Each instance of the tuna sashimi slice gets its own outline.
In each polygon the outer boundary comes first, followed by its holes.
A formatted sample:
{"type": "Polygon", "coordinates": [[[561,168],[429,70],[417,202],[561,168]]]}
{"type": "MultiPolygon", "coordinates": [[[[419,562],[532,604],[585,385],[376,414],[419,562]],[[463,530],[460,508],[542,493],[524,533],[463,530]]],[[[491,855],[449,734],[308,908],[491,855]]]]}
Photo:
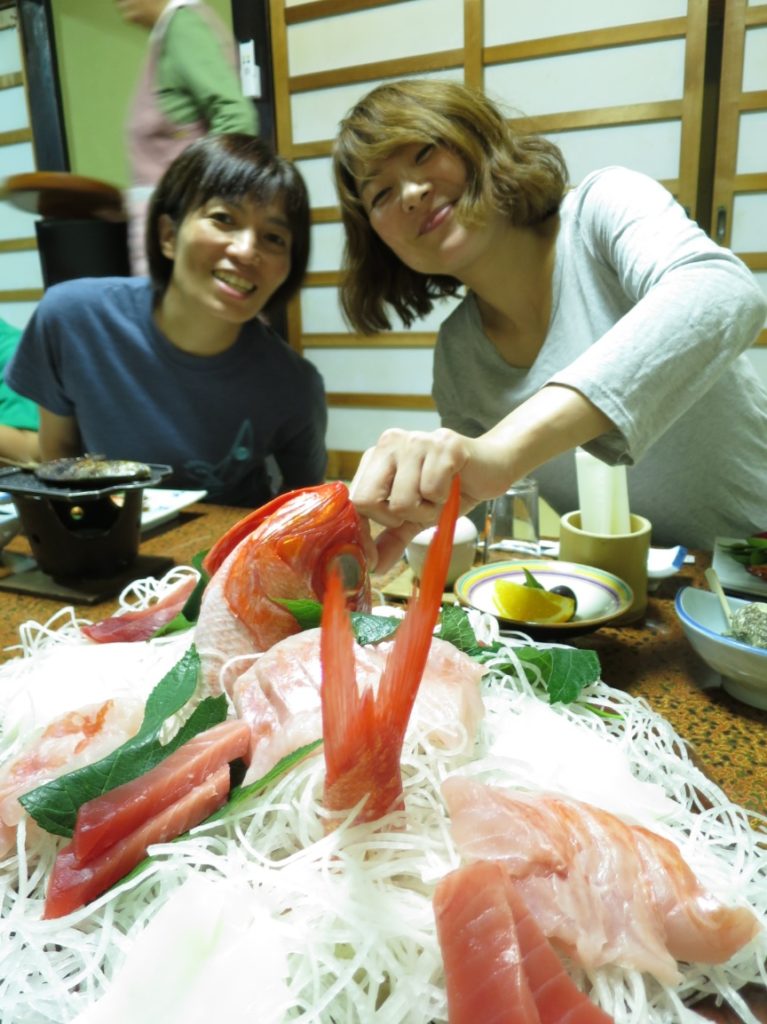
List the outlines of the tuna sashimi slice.
{"type": "Polygon", "coordinates": [[[507,897],[507,875],[502,867],[492,861],[479,861],[450,873],[438,882],[433,901],[438,937],[444,964],[449,1024],[542,1024],[526,974],[514,919],[507,897]]]}
{"type": "Polygon", "coordinates": [[[153,844],[165,842],[177,837],[204,820],[225,803],[230,787],[229,765],[224,765],[200,785],[160,813],[147,821],[138,829],[84,866],[78,866],[71,843],[62,848],[57,855],[51,875],[43,915],[44,919],[58,918],[70,913],[94,899],[127,874],[146,856],[148,848],[153,844]]]}
{"type": "MultiPolygon", "coordinates": [[[[505,870],[496,861],[492,866],[501,872],[505,880],[505,893],[510,910],[513,915],[527,979],[542,1024],[612,1024],[613,1018],[593,1003],[575,984],[566,972],[557,954],[538,926],[505,870]]],[[[476,862],[480,864],[493,862],[476,862]]]]}
{"type": "Polygon", "coordinates": [[[71,847],[76,863],[80,865],[100,855],[112,845],[137,829],[141,824],[178,800],[223,765],[246,755],[250,741],[250,731],[245,722],[230,719],[193,737],[148,772],[85,803],[79,808],[71,847]]]}
{"type": "Polygon", "coordinates": [[[190,575],[158,601],[144,609],[116,614],[95,624],[82,627],[82,632],[92,640],[99,643],[130,642],[148,640],[159,629],[173,620],[182,610],[196,585],[196,578],[190,575]]]}

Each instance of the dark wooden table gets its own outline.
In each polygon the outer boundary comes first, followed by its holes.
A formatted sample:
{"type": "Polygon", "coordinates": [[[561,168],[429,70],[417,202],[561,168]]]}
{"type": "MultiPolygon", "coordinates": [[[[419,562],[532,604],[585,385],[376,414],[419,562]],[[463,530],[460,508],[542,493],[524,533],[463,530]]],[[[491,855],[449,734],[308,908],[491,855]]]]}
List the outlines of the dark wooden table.
{"type": "MultiPolygon", "coordinates": [[[[685,565],[679,574],[666,580],[651,594],[645,619],[627,627],[605,628],[572,641],[578,646],[595,650],[600,658],[603,679],[612,686],[648,700],[649,704],[667,719],[692,748],[703,769],[736,802],[753,811],[767,814],[767,713],[736,701],[713,683],[705,667],[693,653],[682,632],[674,610],[674,595],[682,585],[704,586],[703,574],[710,561],[706,554],[696,553],[695,565],[685,565]]],[[[222,533],[243,515],[243,510],[202,504],[190,506],[171,522],[142,537],[140,552],[147,555],[171,555],[178,565],[188,563],[197,552],[209,548],[222,533]]],[[[62,605],[56,600],[2,592],[0,596],[0,661],[16,654],[7,648],[18,642],[18,627],[27,620],[46,622],[62,605]]],[[[78,608],[78,612],[95,622],[109,614],[118,606],[115,598],[98,605],[78,608]]],[[[752,993],[751,1004],[759,1020],[767,1023],[767,995],[760,991],[752,993]]],[[[12,559],[29,551],[25,538],[17,537],[6,547],[12,559]]],[[[733,1014],[711,1008],[705,1014],[712,1020],[726,1022],[738,1020],[733,1014]]]]}

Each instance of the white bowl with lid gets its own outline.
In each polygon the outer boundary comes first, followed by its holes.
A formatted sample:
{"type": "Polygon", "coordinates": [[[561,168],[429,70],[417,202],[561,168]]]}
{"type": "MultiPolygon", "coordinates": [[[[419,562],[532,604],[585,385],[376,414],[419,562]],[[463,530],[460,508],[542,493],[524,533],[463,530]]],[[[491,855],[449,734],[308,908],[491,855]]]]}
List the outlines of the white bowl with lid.
{"type": "MultiPolygon", "coordinates": [[[[470,518],[462,516],[457,519],[454,532],[452,552],[445,585],[450,587],[460,576],[471,568],[476,558],[478,530],[470,518]]],[[[417,534],[406,547],[406,559],[415,577],[420,578],[428,549],[437,527],[430,527],[417,534]]]]}

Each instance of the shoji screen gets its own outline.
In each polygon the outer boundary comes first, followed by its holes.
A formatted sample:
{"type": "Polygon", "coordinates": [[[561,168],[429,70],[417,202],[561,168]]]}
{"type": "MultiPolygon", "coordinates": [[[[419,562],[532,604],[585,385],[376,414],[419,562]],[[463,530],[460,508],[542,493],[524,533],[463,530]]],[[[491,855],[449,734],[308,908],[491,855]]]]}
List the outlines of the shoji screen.
{"type": "MultiPolygon", "coordinates": [[[[752,271],[767,296],[767,0],[726,0],[725,18],[713,218],[715,238],[738,253],[752,271]]],[[[767,355],[767,329],[760,336],[760,357],[767,355]]],[[[765,368],[767,380],[767,359],[761,358],[765,368]]]]}
{"type": "Polygon", "coordinates": [[[436,330],[450,304],[406,332],[399,324],[391,333],[366,339],[352,334],[343,320],[337,300],[343,236],[330,171],[331,146],[339,118],[373,85],[385,79],[412,76],[453,77],[483,88],[506,108],[509,117],[553,137],[564,148],[574,183],[591,169],[611,163],[626,164],[662,180],[696,214],[707,6],[706,0],[590,0],[338,0],[271,0],[279,150],[297,161],[309,184],[313,209],[313,252],[308,286],[290,313],[289,338],[323,372],[329,396],[331,471],[348,476],[361,453],[390,424],[426,430],[438,425],[430,397],[432,351],[436,330]]]}
{"type": "MultiPolygon", "coordinates": [[[[25,88],[16,10],[14,6],[0,9],[0,181],[8,176],[36,170],[25,88]]],[[[19,210],[0,198],[0,318],[18,327],[24,327],[42,293],[42,280],[35,237],[34,216],[19,210]]]]}

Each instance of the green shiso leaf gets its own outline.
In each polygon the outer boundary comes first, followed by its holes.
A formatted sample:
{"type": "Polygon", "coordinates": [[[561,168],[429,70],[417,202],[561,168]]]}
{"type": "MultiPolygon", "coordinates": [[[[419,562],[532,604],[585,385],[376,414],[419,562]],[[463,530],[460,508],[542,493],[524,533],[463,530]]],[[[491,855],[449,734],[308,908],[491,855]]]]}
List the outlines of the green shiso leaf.
{"type": "MultiPolygon", "coordinates": [[[[578,700],[583,689],[600,679],[600,664],[595,652],[586,650],[558,648],[540,648],[536,646],[516,646],[513,651],[524,667],[531,666],[531,671],[527,675],[530,682],[535,683],[539,677],[532,667],[538,670],[545,686],[550,702],[571,703],[578,700]]],[[[443,609],[440,636],[477,660],[486,661],[490,658],[496,658],[506,650],[504,645],[497,643],[482,647],[477,640],[465,610],[456,606],[447,606],[443,609]]]]}
{"type": "Polygon", "coordinates": [[[137,734],[100,761],[83,767],[34,789],[19,798],[24,807],[39,825],[48,832],[67,837],[73,836],[78,808],[84,803],[144,774],[192,737],[225,720],[227,716],[227,705],[225,696],[207,698],[199,704],[173,739],[164,745],[159,742],[159,735],[166,720],[184,707],[196,690],[200,664],[196,649],[192,646],[154,688],[147,701],[142,724],[137,734]]]}
{"type": "MultiPolygon", "coordinates": [[[[356,612],[351,612],[351,620],[355,638],[360,645],[374,644],[393,635],[401,621],[398,617],[385,617],[356,612]]],[[[292,614],[302,630],[320,627],[322,607],[318,602],[309,600],[272,599],[292,614]]]]}
{"type": "Polygon", "coordinates": [[[209,577],[203,568],[202,562],[208,551],[200,551],[192,559],[192,565],[200,572],[200,576],[195,587],[185,603],[184,607],[172,620],[161,627],[153,634],[154,638],[185,631],[191,628],[198,620],[202,595],[209,581],[209,577]]]}
{"type": "Polygon", "coordinates": [[[232,809],[260,792],[270,784],[286,774],[296,764],[317,749],[324,742],[319,739],[299,748],[283,758],[261,778],[245,786],[236,787],[231,791],[228,801],[205,821],[209,822],[225,818],[232,809]]]}
{"type": "Polygon", "coordinates": [[[593,651],[574,649],[552,648],[521,647],[514,650],[524,666],[533,664],[541,672],[551,702],[571,703],[578,700],[583,689],[600,679],[600,666],[597,654],[593,651]]]}

